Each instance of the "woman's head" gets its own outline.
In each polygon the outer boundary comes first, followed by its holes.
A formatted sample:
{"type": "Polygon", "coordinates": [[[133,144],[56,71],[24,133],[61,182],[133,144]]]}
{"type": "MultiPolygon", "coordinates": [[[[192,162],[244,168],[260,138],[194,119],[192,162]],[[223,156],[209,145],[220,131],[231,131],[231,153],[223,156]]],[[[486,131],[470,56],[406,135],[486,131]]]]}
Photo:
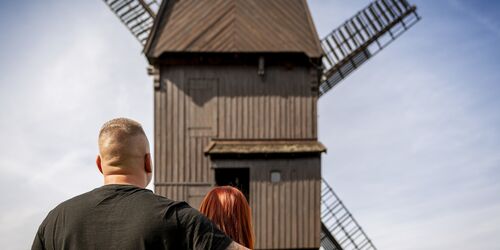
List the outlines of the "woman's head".
{"type": "Polygon", "coordinates": [[[253,230],[251,222],[251,211],[245,196],[236,188],[229,186],[223,186],[212,189],[205,197],[200,206],[200,212],[207,216],[210,219],[224,232],[235,241],[240,244],[249,248],[253,248],[254,243],[253,230]]]}

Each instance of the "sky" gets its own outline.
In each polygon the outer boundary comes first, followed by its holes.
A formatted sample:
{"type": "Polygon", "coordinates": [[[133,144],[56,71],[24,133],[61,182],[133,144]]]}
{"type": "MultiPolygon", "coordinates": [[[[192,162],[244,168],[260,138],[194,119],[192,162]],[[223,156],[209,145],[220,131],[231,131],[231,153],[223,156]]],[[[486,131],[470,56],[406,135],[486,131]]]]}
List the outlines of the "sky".
{"type": "MultiPolygon", "coordinates": [[[[500,2],[463,0],[412,0],[423,19],[319,100],[319,140],[329,149],[322,159],[323,177],[328,181],[378,248],[386,250],[453,249],[500,249],[500,116],[500,75],[498,59],[500,55],[500,2]]],[[[36,230],[48,211],[64,200],[102,185],[102,179],[94,164],[97,151],[96,136],[101,124],[114,117],[127,116],[142,122],[148,136],[153,137],[153,87],[141,46],[102,1],[35,1],[26,1],[0,1],[0,196],[0,245],[7,249],[26,249],[30,247],[36,230]]],[[[309,7],[321,38],[367,4],[369,0],[309,0],[309,7]]]]}

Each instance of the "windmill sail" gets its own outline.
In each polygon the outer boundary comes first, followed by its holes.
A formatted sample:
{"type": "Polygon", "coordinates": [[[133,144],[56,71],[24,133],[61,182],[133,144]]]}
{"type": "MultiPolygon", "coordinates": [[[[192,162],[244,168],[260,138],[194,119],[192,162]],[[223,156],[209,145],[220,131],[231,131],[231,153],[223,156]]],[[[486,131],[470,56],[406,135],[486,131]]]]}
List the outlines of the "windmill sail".
{"type": "Polygon", "coordinates": [[[158,10],[161,0],[103,0],[111,9],[117,16],[127,27],[131,32],[138,40],[143,46],[146,42],[154,22],[154,19],[158,10]]]}
{"type": "Polygon", "coordinates": [[[320,237],[322,247],[326,250],[375,250],[377,249],[357,222],[333,190],[323,178],[321,197],[321,233],[320,237]]]}
{"type": "Polygon", "coordinates": [[[319,96],[323,95],[351,73],[362,64],[385,47],[408,29],[420,19],[416,11],[416,7],[411,5],[405,0],[376,0],[355,15],[325,37],[321,42],[325,55],[323,58],[323,63],[324,71],[323,75],[324,79],[319,88],[319,96]]]}

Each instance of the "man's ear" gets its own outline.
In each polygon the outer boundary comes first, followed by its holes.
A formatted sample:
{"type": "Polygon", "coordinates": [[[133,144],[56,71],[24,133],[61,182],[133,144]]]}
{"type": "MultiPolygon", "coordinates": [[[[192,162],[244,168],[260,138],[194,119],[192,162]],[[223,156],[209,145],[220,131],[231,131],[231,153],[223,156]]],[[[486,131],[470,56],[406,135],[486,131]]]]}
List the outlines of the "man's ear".
{"type": "Polygon", "coordinates": [[[101,163],[101,159],[100,155],[97,155],[96,160],[96,164],[100,172],[103,173],[101,163]]]}
{"type": "Polygon", "coordinates": [[[145,172],[148,173],[152,173],[152,166],[151,159],[151,155],[150,153],[146,153],[144,163],[145,161],[144,169],[145,167],[145,172]]]}

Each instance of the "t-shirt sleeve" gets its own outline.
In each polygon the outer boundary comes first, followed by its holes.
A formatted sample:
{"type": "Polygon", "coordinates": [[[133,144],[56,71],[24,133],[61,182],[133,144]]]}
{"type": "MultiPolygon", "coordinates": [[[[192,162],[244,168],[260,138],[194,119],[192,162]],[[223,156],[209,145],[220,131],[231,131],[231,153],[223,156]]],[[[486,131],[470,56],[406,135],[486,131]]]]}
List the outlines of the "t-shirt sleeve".
{"type": "Polygon", "coordinates": [[[232,240],[216,227],[217,226],[197,210],[184,203],[176,209],[176,215],[179,228],[182,234],[184,247],[191,249],[224,250],[231,244],[232,240]]]}
{"type": "Polygon", "coordinates": [[[37,231],[31,249],[34,250],[45,250],[44,243],[44,238],[43,233],[44,227],[44,223],[42,223],[37,231]]]}

